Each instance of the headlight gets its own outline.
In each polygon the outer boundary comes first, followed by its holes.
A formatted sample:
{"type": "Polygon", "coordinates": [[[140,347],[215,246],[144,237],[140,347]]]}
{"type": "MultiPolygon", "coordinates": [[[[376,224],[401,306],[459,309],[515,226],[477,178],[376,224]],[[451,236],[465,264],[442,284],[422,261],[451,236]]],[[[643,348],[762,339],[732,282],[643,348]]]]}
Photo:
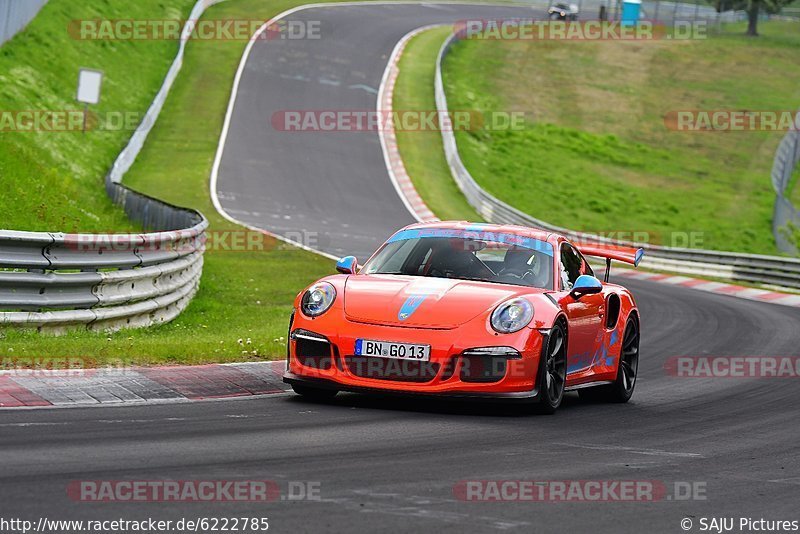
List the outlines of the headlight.
{"type": "Polygon", "coordinates": [[[491,316],[491,324],[494,330],[500,333],[512,333],[520,330],[528,325],[533,318],[534,313],[534,309],[531,303],[527,300],[523,298],[514,298],[499,305],[493,312],[491,316]]]}
{"type": "Polygon", "coordinates": [[[304,293],[301,303],[301,309],[304,314],[310,317],[316,317],[326,312],[334,302],[336,295],[336,289],[329,283],[323,281],[312,286],[304,293]]]}

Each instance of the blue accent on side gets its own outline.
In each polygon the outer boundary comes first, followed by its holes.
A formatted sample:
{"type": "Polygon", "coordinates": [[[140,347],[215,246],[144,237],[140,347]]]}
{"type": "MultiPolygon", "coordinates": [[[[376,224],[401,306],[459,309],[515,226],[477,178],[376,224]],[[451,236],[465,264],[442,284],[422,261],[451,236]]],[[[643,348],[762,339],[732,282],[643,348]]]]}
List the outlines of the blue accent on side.
{"type": "Polygon", "coordinates": [[[590,355],[587,351],[586,353],[576,354],[571,358],[572,362],[568,366],[567,370],[567,374],[571,374],[577,372],[587,369],[591,366],[594,360],[594,355],[590,355]]]}
{"type": "Polygon", "coordinates": [[[478,225],[474,225],[475,230],[465,229],[414,229],[402,230],[391,237],[387,242],[390,243],[398,241],[422,238],[457,238],[487,241],[517,246],[541,252],[551,257],[555,256],[552,245],[544,241],[528,237],[505,233],[500,233],[488,231],[478,225]]]}
{"type": "Polygon", "coordinates": [[[570,374],[588,369],[601,361],[604,366],[609,367],[613,365],[615,358],[609,353],[611,348],[619,342],[620,338],[618,331],[614,330],[611,334],[608,345],[603,342],[597,347],[590,358],[588,353],[584,353],[573,356],[572,360],[572,364],[568,366],[567,373],[570,374]]]}
{"type": "Polygon", "coordinates": [[[362,346],[363,340],[361,339],[357,339],[355,345],[355,349],[354,351],[355,355],[361,355],[362,353],[362,346]]]}
{"type": "Polygon", "coordinates": [[[405,321],[413,314],[428,296],[427,294],[416,294],[408,297],[401,307],[398,313],[398,319],[401,321],[405,321]]]}
{"type": "Polygon", "coordinates": [[[610,346],[614,346],[619,340],[619,334],[617,330],[613,331],[610,340],[610,346]]]}
{"type": "Polygon", "coordinates": [[[609,342],[609,346],[603,350],[604,362],[604,366],[609,367],[614,364],[614,357],[609,354],[609,349],[618,343],[620,337],[618,331],[614,330],[611,334],[609,342]]]}
{"type": "Polygon", "coordinates": [[[636,268],[643,257],[645,252],[643,248],[639,248],[641,249],[638,249],[635,255],[635,256],[634,264],[636,268]]]}

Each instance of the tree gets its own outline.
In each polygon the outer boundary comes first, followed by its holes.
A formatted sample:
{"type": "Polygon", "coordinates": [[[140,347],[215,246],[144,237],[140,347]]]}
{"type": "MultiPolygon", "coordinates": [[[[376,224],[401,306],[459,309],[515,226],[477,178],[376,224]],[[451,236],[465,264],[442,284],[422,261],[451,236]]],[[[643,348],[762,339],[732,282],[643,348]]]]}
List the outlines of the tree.
{"type": "Polygon", "coordinates": [[[748,21],[748,25],[746,35],[753,36],[758,36],[757,28],[759,15],[762,11],[766,13],[773,14],[777,13],[785,6],[791,3],[794,0],[714,0],[713,3],[719,13],[729,10],[743,10],[747,13],[748,21]]]}

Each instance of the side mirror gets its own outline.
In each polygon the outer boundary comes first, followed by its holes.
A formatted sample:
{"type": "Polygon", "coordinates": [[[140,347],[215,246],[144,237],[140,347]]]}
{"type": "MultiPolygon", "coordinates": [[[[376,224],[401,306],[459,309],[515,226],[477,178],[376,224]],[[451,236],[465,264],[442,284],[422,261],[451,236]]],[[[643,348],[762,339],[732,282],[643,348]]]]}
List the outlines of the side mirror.
{"type": "Polygon", "coordinates": [[[596,277],[589,275],[581,275],[576,280],[570,293],[576,300],[585,295],[598,293],[602,291],[602,283],[596,277]]]}
{"type": "Polygon", "coordinates": [[[336,265],[336,269],[339,273],[346,274],[355,274],[358,268],[358,263],[356,257],[352,256],[347,256],[342,258],[338,261],[336,265]]]}

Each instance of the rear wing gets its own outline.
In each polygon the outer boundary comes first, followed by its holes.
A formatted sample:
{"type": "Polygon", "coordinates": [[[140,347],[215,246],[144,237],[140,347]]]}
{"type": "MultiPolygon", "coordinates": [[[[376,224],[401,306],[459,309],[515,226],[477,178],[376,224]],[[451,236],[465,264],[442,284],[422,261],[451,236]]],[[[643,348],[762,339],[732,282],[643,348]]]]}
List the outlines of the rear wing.
{"type": "Polygon", "coordinates": [[[603,243],[587,243],[585,244],[575,244],[576,248],[584,255],[605,258],[606,262],[605,281],[608,282],[610,270],[611,260],[616,260],[636,266],[637,268],[644,254],[644,249],[603,243]]]}

